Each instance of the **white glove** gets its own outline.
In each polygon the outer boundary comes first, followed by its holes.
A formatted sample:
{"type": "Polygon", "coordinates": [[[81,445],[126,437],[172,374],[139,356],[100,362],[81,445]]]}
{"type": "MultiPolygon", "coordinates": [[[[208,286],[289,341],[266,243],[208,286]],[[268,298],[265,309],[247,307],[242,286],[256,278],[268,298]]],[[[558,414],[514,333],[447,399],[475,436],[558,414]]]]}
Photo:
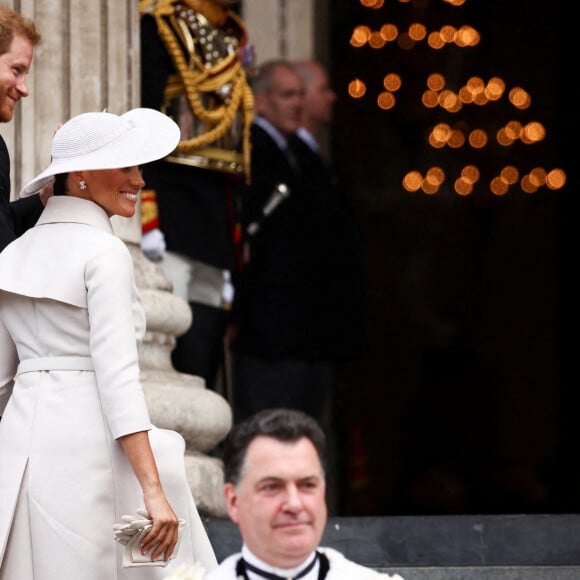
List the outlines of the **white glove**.
{"type": "Polygon", "coordinates": [[[141,250],[148,259],[156,262],[161,260],[164,256],[166,249],[165,237],[162,231],[157,228],[155,228],[143,234],[141,241],[141,250]]]}
{"type": "MultiPolygon", "coordinates": [[[[140,542],[144,536],[148,533],[152,525],[152,521],[149,514],[145,508],[138,508],[136,516],[132,515],[125,515],[121,517],[122,523],[117,523],[113,525],[114,535],[114,539],[118,542],[124,545],[123,554],[123,567],[146,566],[166,566],[169,562],[164,560],[162,553],[155,562],[151,560],[152,547],[147,554],[142,554],[140,542]]],[[[185,520],[179,519],[178,540],[170,560],[176,557],[180,545],[182,534],[182,530],[185,525],[185,520]]]]}
{"type": "Polygon", "coordinates": [[[114,535],[114,539],[125,546],[132,537],[146,527],[150,528],[152,524],[152,521],[146,509],[140,507],[137,511],[138,516],[128,515],[121,516],[122,523],[117,523],[113,525],[114,535]]]}
{"type": "Polygon", "coordinates": [[[233,284],[231,281],[231,273],[225,269],[223,272],[223,281],[224,281],[222,289],[222,304],[226,307],[230,308],[233,303],[235,291],[233,284]]]}

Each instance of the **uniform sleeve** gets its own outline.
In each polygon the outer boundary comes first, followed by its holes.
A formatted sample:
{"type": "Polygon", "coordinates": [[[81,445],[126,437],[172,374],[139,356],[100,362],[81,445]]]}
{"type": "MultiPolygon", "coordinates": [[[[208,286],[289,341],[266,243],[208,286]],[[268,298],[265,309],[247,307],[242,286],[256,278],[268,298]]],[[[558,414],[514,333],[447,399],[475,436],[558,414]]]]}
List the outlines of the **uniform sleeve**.
{"type": "Polygon", "coordinates": [[[112,433],[115,438],[132,433],[150,429],[151,425],[143,391],[139,378],[138,337],[134,316],[135,312],[143,312],[137,303],[139,299],[134,279],[132,258],[127,248],[119,238],[111,236],[102,251],[87,264],[85,275],[90,333],[90,347],[103,411],[112,433]]]}
{"type": "Polygon", "coordinates": [[[8,332],[0,320],[0,416],[2,415],[12,392],[14,375],[15,375],[18,363],[18,358],[16,348],[8,332]]]}

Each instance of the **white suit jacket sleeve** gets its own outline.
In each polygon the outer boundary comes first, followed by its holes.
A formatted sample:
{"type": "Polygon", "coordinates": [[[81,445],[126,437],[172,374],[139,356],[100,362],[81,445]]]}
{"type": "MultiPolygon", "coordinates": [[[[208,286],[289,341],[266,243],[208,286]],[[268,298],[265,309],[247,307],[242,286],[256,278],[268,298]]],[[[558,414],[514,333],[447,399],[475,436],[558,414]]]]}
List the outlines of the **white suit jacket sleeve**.
{"type": "Polygon", "coordinates": [[[142,309],[135,309],[135,303],[139,298],[134,278],[132,259],[128,249],[122,241],[114,236],[107,236],[102,249],[86,264],[85,279],[90,327],[90,349],[104,414],[115,438],[134,432],[151,429],[151,425],[139,376],[138,339],[136,328],[141,323],[134,319],[135,312],[140,312],[144,318],[142,309]]]}

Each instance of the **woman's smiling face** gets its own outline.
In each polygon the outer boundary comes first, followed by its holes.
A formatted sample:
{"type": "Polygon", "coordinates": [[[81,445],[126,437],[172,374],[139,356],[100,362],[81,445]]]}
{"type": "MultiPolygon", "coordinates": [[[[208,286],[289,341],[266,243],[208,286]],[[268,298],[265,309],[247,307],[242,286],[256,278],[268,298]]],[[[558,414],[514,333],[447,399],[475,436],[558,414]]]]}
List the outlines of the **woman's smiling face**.
{"type": "Polygon", "coordinates": [[[145,184],[139,166],[133,166],[125,168],[87,171],[78,172],[78,183],[83,180],[87,186],[83,189],[78,186],[74,188],[74,194],[94,202],[103,208],[109,217],[116,215],[129,218],[134,215],[139,195],[145,184]]]}

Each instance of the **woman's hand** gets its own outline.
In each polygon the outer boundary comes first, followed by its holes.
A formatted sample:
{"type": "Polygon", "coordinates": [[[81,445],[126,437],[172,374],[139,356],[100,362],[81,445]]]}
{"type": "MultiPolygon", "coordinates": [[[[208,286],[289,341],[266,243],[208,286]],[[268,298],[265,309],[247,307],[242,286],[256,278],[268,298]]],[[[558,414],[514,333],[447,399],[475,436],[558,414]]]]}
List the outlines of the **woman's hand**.
{"type": "Polygon", "coordinates": [[[125,453],[142,488],[145,507],[153,523],[151,529],[144,537],[141,543],[141,550],[143,554],[147,553],[152,550],[151,559],[155,560],[161,556],[166,560],[172,555],[177,543],[178,537],[179,520],[172,508],[163,490],[160,480],[155,459],[152,452],[147,431],[140,431],[123,436],[118,439],[125,453]]]}
{"type": "Polygon", "coordinates": [[[144,499],[146,508],[153,523],[151,529],[146,535],[141,542],[141,550],[144,555],[152,549],[151,559],[156,561],[161,555],[166,562],[173,553],[178,541],[179,520],[170,505],[162,490],[151,493],[144,493],[144,499]]]}

